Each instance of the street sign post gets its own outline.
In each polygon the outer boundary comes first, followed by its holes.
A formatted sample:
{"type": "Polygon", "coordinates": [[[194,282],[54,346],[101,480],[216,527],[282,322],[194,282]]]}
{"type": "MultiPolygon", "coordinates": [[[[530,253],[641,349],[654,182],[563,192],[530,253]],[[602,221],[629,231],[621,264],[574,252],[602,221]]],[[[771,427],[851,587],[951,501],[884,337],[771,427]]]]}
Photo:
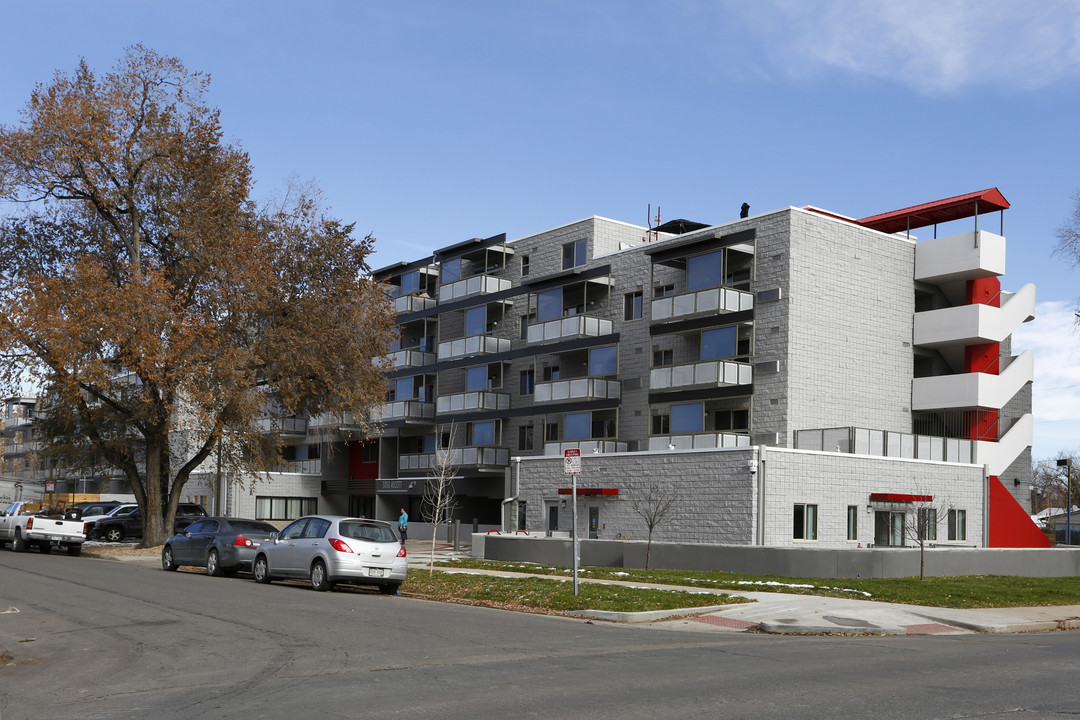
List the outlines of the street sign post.
{"type": "Polygon", "coordinates": [[[581,471],[581,464],[580,449],[566,449],[564,453],[564,474],[572,476],[572,487],[571,491],[572,505],[572,543],[573,565],[573,592],[575,597],[579,595],[578,572],[579,566],[577,506],[577,478],[581,471]]]}

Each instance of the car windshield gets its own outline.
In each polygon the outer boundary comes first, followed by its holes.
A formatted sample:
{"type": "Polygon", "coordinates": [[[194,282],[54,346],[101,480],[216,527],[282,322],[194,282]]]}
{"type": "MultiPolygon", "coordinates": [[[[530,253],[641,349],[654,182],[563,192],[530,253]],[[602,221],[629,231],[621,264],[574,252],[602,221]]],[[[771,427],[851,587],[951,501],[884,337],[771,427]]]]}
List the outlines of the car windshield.
{"type": "Polygon", "coordinates": [[[389,526],[367,522],[353,521],[344,521],[339,524],[339,531],[342,537],[346,538],[364,540],[375,542],[395,542],[398,538],[389,526]]]}

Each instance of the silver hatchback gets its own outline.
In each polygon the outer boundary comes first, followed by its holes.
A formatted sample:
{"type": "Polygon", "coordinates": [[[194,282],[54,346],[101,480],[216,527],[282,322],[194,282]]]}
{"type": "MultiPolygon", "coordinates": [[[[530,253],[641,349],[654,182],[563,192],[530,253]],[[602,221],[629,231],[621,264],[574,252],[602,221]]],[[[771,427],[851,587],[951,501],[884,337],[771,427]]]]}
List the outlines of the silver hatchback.
{"type": "Polygon", "coordinates": [[[405,579],[407,571],[406,550],[389,522],[342,516],[305,516],[295,521],[260,546],[253,560],[252,572],[255,582],[268,583],[276,579],[309,579],[313,589],[319,591],[330,590],[336,584],[375,585],[385,594],[394,594],[405,579]]]}

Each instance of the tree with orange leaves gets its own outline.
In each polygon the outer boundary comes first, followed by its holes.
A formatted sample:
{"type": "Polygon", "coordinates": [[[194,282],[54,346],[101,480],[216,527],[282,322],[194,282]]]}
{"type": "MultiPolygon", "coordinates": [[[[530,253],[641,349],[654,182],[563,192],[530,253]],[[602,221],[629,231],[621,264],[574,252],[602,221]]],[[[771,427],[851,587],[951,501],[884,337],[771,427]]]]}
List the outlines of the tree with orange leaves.
{"type": "Polygon", "coordinates": [[[187,479],[213,452],[234,470],[263,471],[279,456],[280,437],[259,420],[289,416],[342,415],[360,432],[368,432],[369,409],[384,401],[384,362],[393,334],[393,307],[380,286],[366,278],[373,237],[354,238],[353,226],[325,216],[316,191],[291,189],[281,201],[260,208],[252,201],[250,160],[239,147],[223,143],[218,111],[203,104],[209,78],[142,46],[133,46],[110,73],[99,80],[83,61],[71,77],[60,73],[34,90],[18,126],[0,128],[0,197],[17,210],[0,218],[0,380],[8,390],[32,382],[45,398],[41,428],[52,452],[70,467],[111,466],[127,477],[144,516],[144,545],[161,544],[172,532],[172,519],[187,479]]]}

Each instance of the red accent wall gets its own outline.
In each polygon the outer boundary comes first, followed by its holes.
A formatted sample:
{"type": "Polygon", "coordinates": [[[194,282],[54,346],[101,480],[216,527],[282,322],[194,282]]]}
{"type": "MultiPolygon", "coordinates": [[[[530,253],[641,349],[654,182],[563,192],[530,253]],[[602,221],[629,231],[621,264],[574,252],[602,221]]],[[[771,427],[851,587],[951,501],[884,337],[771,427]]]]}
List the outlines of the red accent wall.
{"type": "Polygon", "coordinates": [[[354,442],[348,443],[349,455],[349,473],[351,478],[365,480],[374,480],[378,478],[378,469],[379,465],[377,459],[372,462],[362,462],[362,457],[363,447],[368,444],[375,444],[379,442],[377,439],[354,442]]]}
{"type": "Polygon", "coordinates": [[[989,511],[988,546],[999,548],[1050,548],[1051,543],[1009,491],[1000,481],[997,476],[989,476],[989,511]]]}
{"type": "Polygon", "coordinates": [[[966,288],[966,304],[988,304],[994,307],[1000,307],[1000,279],[996,277],[990,277],[988,278],[980,278],[967,281],[966,288]]]}

